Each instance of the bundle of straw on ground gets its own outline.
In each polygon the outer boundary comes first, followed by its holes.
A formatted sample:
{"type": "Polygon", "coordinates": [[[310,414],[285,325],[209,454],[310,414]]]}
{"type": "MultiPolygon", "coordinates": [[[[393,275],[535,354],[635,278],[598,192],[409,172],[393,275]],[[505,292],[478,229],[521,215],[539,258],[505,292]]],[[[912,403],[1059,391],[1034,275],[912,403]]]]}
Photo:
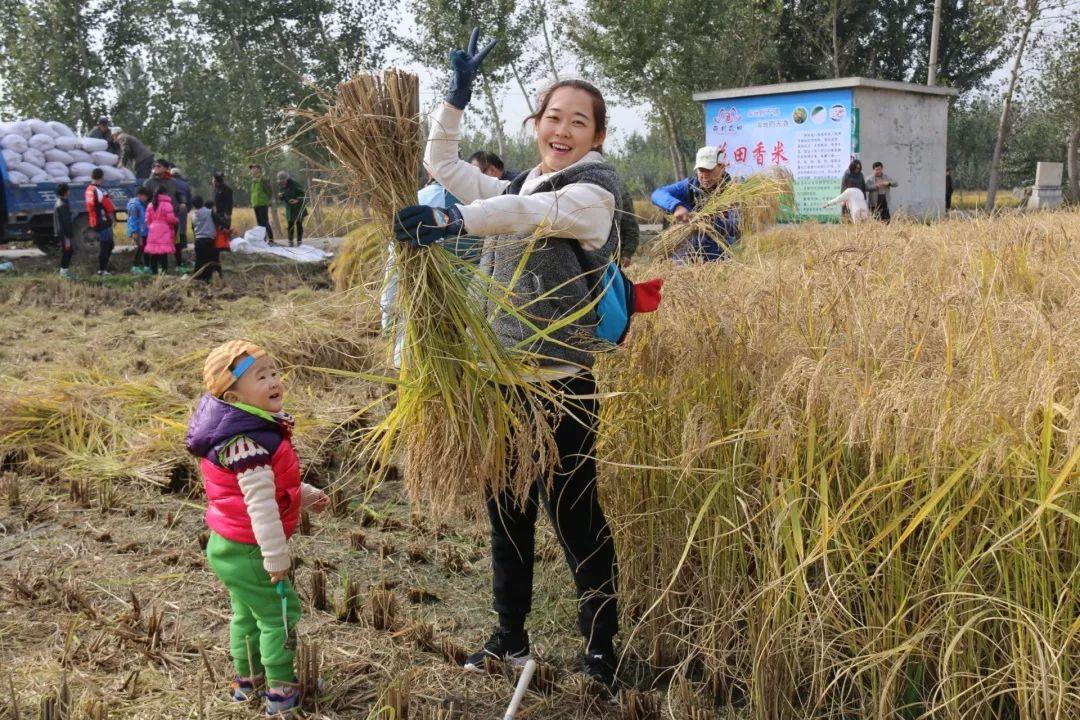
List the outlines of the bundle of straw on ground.
{"type": "Polygon", "coordinates": [[[659,665],[677,665],[721,703],[748,703],[753,718],[1039,718],[1080,716],[1080,473],[1080,215],[1074,212],[982,221],[844,228],[795,227],[748,239],[735,260],[703,266],[644,268],[667,276],[663,311],[637,321],[628,350],[604,361],[598,371],[603,388],[617,393],[604,404],[599,452],[607,500],[617,531],[623,597],[631,648],[659,665]]]}
{"type": "MultiPolygon", "coordinates": [[[[483,303],[491,303],[501,312],[516,313],[507,293],[474,267],[437,246],[427,249],[397,243],[386,279],[395,289],[385,309],[392,321],[387,335],[398,371],[396,401],[387,416],[362,440],[379,463],[387,464],[399,454],[403,457],[409,497],[434,508],[446,507],[462,496],[486,489],[497,493],[512,486],[523,496],[529,483],[551,464],[546,461],[553,449],[552,433],[541,403],[542,386],[524,383],[532,357],[506,352],[491,327],[483,303]]],[[[421,159],[418,77],[391,69],[379,75],[360,75],[338,86],[336,101],[314,124],[329,151],[352,173],[358,194],[367,202],[372,218],[372,233],[364,243],[390,242],[394,212],[416,202],[416,178],[421,159]]]]}
{"type": "Polygon", "coordinates": [[[743,180],[729,182],[713,194],[699,207],[694,209],[688,222],[683,223],[675,222],[673,216],[668,218],[672,223],[654,242],[651,249],[655,258],[670,258],[697,236],[706,236],[722,245],[726,244],[723,235],[717,229],[713,221],[728,211],[737,212],[739,227],[742,233],[747,234],[758,232],[776,221],[781,214],[790,209],[793,200],[792,177],[785,171],[778,167],[776,171],[752,175],[743,180]]]}

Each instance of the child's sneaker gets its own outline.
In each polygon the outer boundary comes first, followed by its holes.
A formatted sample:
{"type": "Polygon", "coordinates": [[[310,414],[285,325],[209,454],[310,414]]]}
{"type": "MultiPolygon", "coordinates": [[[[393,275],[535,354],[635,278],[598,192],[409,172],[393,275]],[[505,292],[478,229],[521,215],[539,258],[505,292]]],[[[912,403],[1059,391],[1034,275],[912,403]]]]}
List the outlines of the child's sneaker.
{"type": "Polygon", "coordinates": [[[267,691],[265,696],[266,700],[266,715],[270,717],[292,712],[300,708],[301,694],[298,687],[292,687],[287,692],[282,692],[272,689],[267,691]]]}
{"type": "Polygon", "coordinates": [[[230,697],[235,702],[246,702],[262,694],[257,685],[261,683],[261,676],[255,678],[237,677],[230,686],[230,697]]]}

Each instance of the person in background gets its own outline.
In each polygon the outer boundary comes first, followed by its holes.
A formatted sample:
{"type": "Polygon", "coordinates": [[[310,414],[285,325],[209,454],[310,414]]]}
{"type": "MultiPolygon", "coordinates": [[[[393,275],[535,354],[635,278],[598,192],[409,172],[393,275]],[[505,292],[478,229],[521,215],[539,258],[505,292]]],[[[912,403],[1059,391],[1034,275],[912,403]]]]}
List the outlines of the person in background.
{"type": "Polygon", "coordinates": [[[947,211],[952,209],[953,183],[951,172],[951,168],[947,167],[946,169],[945,184],[945,208],[947,211]]]}
{"type": "Polygon", "coordinates": [[[192,193],[189,185],[184,178],[180,169],[170,163],[170,174],[177,187],[180,203],[177,209],[178,229],[176,248],[176,260],[178,272],[188,272],[190,268],[185,267],[183,261],[183,251],[187,246],[187,221],[190,208],[192,204],[192,193]]]}
{"type": "Polygon", "coordinates": [[[515,179],[519,173],[506,170],[503,160],[496,154],[490,151],[478,150],[471,155],[469,159],[469,163],[477,167],[486,175],[502,180],[511,181],[515,179]]]}
{"type": "MultiPolygon", "coordinates": [[[[695,162],[695,175],[655,190],[651,197],[652,203],[672,216],[675,223],[689,222],[693,216],[707,201],[712,194],[723,190],[732,180],[726,169],[727,160],[724,152],[719,148],[712,146],[704,146],[698,150],[695,162]]],[[[738,212],[730,209],[714,219],[713,224],[722,239],[722,244],[706,234],[695,235],[686,246],[678,252],[675,259],[678,263],[690,260],[713,261],[725,258],[729,247],[738,241],[740,235],[738,212]]]]}
{"type": "Polygon", "coordinates": [[[842,211],[842,216],[848,216],[853,223],[859,223],[870,218],[869,208],[866,201],[865,193],[857,187],[849,187],[836,197],[822,205],[822,209],[841,203],[842,211]]]}
{"type": "Polygon", "coordinates": [[[175,252],[175,235],[177,220],[173,206],[172,198],[166,188],[160,186],[155,193],[153,199],[146,209],[145,216],[148,231],[144,251],[149,258],[151,275],[164,274],[167,270],[167,257],[175,252]]]}
{"type": "Polygon", "coordinates": [[[149,265],[144,250],[148,230],[146,225],[145,216],[146,205],[150,202],[150,192],[145,186],[141,186],[136,193],[128,202],[126,206],[127,221],[126,223],[128,236],[135,248],[131,273],[136,274],[150,274],[149,265]]]}
{"type": "Polygon", "coordinates": [[[270,183],[263,175],[263,170],[259,164],[250,164],[249,169],[252,179],[252,184],[250,194],[250,200],[255,214],[256,224],[264,228],[266,232],[267,243],[273,243],[273,233],[269,221],[269,208],[273,194],[270,183]]]}
{"type": "Polygon", "coordinates": [[[638,220],[634,208],[632,195],[620,176],[617,180],[619,187],[619,193],[615,215],[618,223],[620,238],[620,263],[621,267],[627,267],[631,264],[633,256],[639,247],[640,231],[638,220]]]}
{"type": "MultiPolygon", "coordinates": [[[[429,174],[430,181],[418,193],[418,200],[420,204],[444,210],[462,202],[429,174]]],[[[476,264],[479,260],[482,249],[482,240],[474,237],[462,235],[443,246],[460,258],[476,264]]]]}
{"type": "Polygon", "coordinates": [[[172,178],[169,161],[162,159],[156,159],[152,166],[150,179],[144,184],[150,194],[151,201],[156,197],[159,189],[165,189],[170,198],[174,211],[179,206],[181,197],[176,183],[172,178]]]}
{"type": "Polygon", "coordinates": [[[212,176],[212,185],[214,193],[213,200],[214,210],[225,228],[230,228],[231,224],[234,204],[232,188],[225,183],[224,177],[222,171],[215,171],[212,176]]]}
{"type": "Polygon", "coordinates": [[[66,279],[71,279],[69,267],[73,252],[73,244],[74,230],[69,199],[69,185],[65,183],[59,183],[56,188],[56,201],[54,207],[53,219],[54,235],[62,240],[59,276],[66,279]]]}
{"type": "Polygon", "coordinates": [[[278,196],[284,205],[286,214],[288,242],[291,248],[293,244],[294,232],[296,240],[296,246],[301,246],[303,237],[303,220],[307,213],[305,189],[291,177],[287,171],[282,170],[277,173],[277,179],[279,191],[278,196]]]}
{"type": "Polygon", "coordinates": [[[897,183],[884,173],[883,164],[879,161],[873,163],[872,168],[873,173],[866,183],[870,210],[874,217],[887,223],[891,220],[889,205],[889,187],[897,187],[897,183]]]}
{"type": "Polygon", "coordinates": [[[152,151],[138,139],[126,132],[119,132],[114,137],[119,148],[120,161],[122,165],[130,165],[137,180],[142,183],[149,179],[153,171],[154,159],[152,151]]]}
{"type": "Polygon", "coordinates": [[[108,144],[107,150],[112,153],[119,155],[120,149],[114,137],[110,124],[109,118],[103,115],[99,117],[97,123],[94,128],[90,130],[87,136],[91,138],[106,140],[108,144]]]}
{"type": "Polygon", "coordinates": [[[192,276],[209,284],[214,272],[216,227],[214,221],[214,214],[212,209],[206,206],[201,196],[196,195],[193,199],[192,226],[195,248],[195,266],[192,276]]]}
{"type": "Polygon", "coordinates": [[[85,205],[89,220],[90,227],[97,232],[99,245],[98,276],[106,276],[111,274],[108,269],[109,262],[114,246],[113,225],[115,221],[115,207],[106,190],[101,187],[104,176],[103,168],[97,167],[91,172],[91,183],[87,185],[85,193],[85,205]]]}

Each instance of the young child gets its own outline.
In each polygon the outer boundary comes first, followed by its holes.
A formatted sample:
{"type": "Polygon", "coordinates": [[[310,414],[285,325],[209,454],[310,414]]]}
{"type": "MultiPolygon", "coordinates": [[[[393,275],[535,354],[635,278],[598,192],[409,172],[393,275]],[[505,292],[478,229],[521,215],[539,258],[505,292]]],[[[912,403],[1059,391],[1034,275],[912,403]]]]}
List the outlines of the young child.
{"type": "Polygon", "coordinates": [[[266,714],[273,715],[298,708],[300,699],[293,668],[294,655],[289,637],[300,617],[300,604],[288,576],[291,565],[288,541],[298,523],[301,509],[322,512],[330,505],[327,494],[300,481],[299,461],[291,443],[292,419],[283,409],[284,388],[274,362],[259,345],[237,339],[214,348],[204,363],[203,378],[206,391],[189,423],[186,441],[187,450],[199,458],[208,502],[205,519],[212,532],[206,549],[210,566],[229,591],[233,612],[230,628],[230,646],[237,677],[231,688],[231,697],[238,702],[254,697],[266,678],[266,714]],[[280,591],[286,599],[288,626],[283,622],[280,591]]]}
{"type": "Polygon", "coordinates": [[[214,246],[216,231],[212,208],[207,208],[201,195],[196,195],[193,199],[192,228],[195,241],[195,267],[192,276],[209,284],[214,271],[214,246]]]}
{"type": "Polygon", "coordinates": [[[141,186],[134,197],[129,200],[126,206],[127,220],[127,230],[128,236],[135,248],[132,269],[132,274],[146,274],[150,272],[144,249],[147,237],[147,229],[145,215],[146,207],[150,200],[150,191],[145,186],[141,186]]]}
{"type": "Polygon", "coordinates": [[[71,279],[69,267],[73,252],[73,239],[74,231],[69,200],[69,185],[65,183],[59,183],[56,189],[56,199],[53,217],[54,235],[61,239],[62,243],[59,276],[66,279],[71,279]]]}
{"type": "Polygon", "coordinates": [[[168,263],[168,256],[175,251],[174,236],[178,221],[168,189],[159,185],[152,200],[145,210],[145,221],[147,228],[147,237],[143,251],[148,256],[151,274],[166,273],[168,263]]]}
{"type": "Polygon", "coordinates": [[[112,274],[108,269],[114,245],[113,225],[115,221],[115,207],[109,195],[108,191],[101,187],[104,180],[104,171],[99,167],[93,170],[91,174],[91,182],[87,185],[84,199],[90,227],[94,229],[98,236],[99,251],[97,276],[107,276],[112,274]]]}

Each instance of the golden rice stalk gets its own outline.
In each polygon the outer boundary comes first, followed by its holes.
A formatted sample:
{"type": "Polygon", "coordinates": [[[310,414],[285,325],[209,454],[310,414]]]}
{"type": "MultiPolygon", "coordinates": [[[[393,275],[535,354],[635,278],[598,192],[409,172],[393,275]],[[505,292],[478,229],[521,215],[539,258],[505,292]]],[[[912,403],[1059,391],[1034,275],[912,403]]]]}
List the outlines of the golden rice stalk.
{"type": "MultiPolygon", "coordinates": [[[[495,305],[501,312],[516,313],[508,294],[475,268],[438,247],[416,249],[396,242],[387,278],[396,282],[396,293],[385,310],[391,322],[386,335],[399,371],[396,386],[396,403],[383,420],[361,438],[374,460],[384,467],[400,455],[404,462],[407,490],[414,501],[445,508],[462,495],[485,490],[497,493],[511,487],[522,497],[529,484],[549,468],[553,442],[549,421],[540,402],[544,386],[525,383],[533,358],[507,352],[492,330],[482,302],[495,305]]],[[[416,203],[416,179],[421,157],[418,77],[392,69],[379,75],[359,75],[338,86],[335,102],[313,123],[330,152],[346,167],[370,209],[373,227],[358,243],[380,244],[390,237],[395,210],[416,203]]],[[[342,269],[342,274],[354,279],[361,273],[342,269]]]]}
{"type": "Polygon", "coordinates": [[[704,204],[692,212],[689,222],[679,223],[673,221],[673,215],[668,219],[673,223],[657,238],[652,247],[653,257],[670,258],[696,236],[705,235],[722,244],[724,240],[714,225],[714,220],[724,213],[734,210],[738,213],[740,230],[744,234],[756,232],[776,221],[781,212],[793,202],[792,177],[783,170],[752,175],[741,181],[732,181],[708,197],[704,204]]]}

